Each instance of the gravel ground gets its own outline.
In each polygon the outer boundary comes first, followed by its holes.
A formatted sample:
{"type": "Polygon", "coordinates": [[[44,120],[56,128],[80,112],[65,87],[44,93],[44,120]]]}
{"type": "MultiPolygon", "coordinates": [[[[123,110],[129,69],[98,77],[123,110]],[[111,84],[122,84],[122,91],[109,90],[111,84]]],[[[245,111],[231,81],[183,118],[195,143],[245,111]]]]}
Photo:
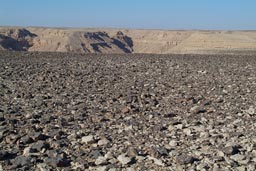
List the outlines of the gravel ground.
{"type": "Polygon", "coordinates": [[[254,171],[256,167],[256,78],[256,55],[217,55],[213,56],[199,55],[85,55],[62,53],[34,53],[0,52],[0,170],[87,170],[108,171],[121,170],[127,171],[140,170],[225,170],[254,171]]]}

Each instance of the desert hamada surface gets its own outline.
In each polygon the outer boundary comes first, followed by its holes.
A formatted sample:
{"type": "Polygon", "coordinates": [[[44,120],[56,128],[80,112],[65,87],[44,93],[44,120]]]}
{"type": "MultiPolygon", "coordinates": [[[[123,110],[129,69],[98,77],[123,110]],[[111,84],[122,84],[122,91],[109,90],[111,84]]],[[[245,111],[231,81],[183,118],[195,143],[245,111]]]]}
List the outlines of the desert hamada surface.
{"type": "Polygon", "coordinates": [[[22,170],[41,171],[54,170],[67,171],[71,170],[86,171],[142,171],[149,170],[156,171],[207,170],[218,171],[222,170],[227,171],[252,171],[256,170],[256,109],[255,105],[256,77],[256,64],[255,55],[205,55],[191,54],[187,55],[171,54],[166,55],[144,54],[88,54],[45,52],[20,52],[0,51],[0,170],[22,170]]]}
{"type": "Polygon", "coordinates": [[[256,48],[256,31],[206,31],[192,30],[188,31],[182,30],[147,30],[125,29],[119,29],[97,28],[92,29],[86,28],[79,29],[69,28],[52,28],[28,27],[24,28],[18,27],[0,27],[0,50],[29,51],[66,52],[87,53],[145,53],[166,54],[170,53],[185,54],[208,54],[237,52],[254,51],[256,48]]]}

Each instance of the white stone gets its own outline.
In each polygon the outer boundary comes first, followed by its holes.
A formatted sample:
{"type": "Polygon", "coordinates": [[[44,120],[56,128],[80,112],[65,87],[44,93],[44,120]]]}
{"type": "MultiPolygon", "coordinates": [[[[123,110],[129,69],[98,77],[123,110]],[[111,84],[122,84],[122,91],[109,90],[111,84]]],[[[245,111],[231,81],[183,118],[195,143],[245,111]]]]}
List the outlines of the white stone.
{"type": "Polygon", "coordinates": [[[140,162],[144,161],[146,158],[147,157],[140,156],[136,156],[136,160],[140,162]]]}
{"type": "Polygon", "coordinates": [[[200,163],[202,164],[197,165],[196,169],[199,170],[206,170],[204,169],[208,167],[209,166],[205,163],[200,163]]]}
{"type": "Polygon", "coordinates": [[[95,142],[94,141],[94,137],[91,135],[86,136],[82,137],[82,142],[87,144],[95,142]]]}
{"type": "Polygon", "coordinates": [[[155,164],[159,166],[165,166],[165,165],[162,161],[162,160],[152,157],[149,157],[147,158],[154,161],[154,165],[155,164]]]}
{"type": "MultiPolygon", "coordinates": [[[[49,171],[50,169],[50,167],[44,163],[39,163],[41,164],[37,164],[37,168],[40,169],[37,171],[49,171]]],[[[0,170],[1,171],[1,168],[0,170]]]]}
{"type": "Polygon", "coordinates": [[[178,145],[178,142],[175,140],[171,140],[169,143],[170,146],[174,147],[178,145]]]}
{"type": "Polygon", "coordinates": [[[27,157],[30,155],[31,155],[31,147],[26,147],[23,151],[23,155],[27,157]]]}
{"type": "Polygon", "coordinates": [[[163,161],[159,159],[155,159],[154,162],[156,165],[160,166],[164,166],[166,165],[162,162],[163,161]]]}
{"type": "Polygon", "coordinates": [[[252,107],[250,107],[247,111],[248,114],[253,115],[255,114],[255,109],[252,107]]]}
{"type": "Polygon", "coordinates": [[[223,88],[223,93],[226,94],[228,94],[228,91],[224,89],[223,88]]]}
{"type": "Polygon", "coordinates": [[[200,132],[200,136],[199,134],[200,138],[208,138],[210,136],[208,132],[200,132]]]}
{"type": "Polygon", "coordinates": [[[219,171],[220,169],[219,165],[215,163],[213,166],[213,169],[211,170],[215,171],[219,171]]]}
{"type": "Polygon", "coordinates": [[[109,140],[105,138],[104,138],[100,140],[99,139],[98,144],[99,146],[106,145],[109,143],[109,140]]]}
{"type": "Polygon", "coordinates": [[[188,136],[191,136],[192,134],[192,133],[191,129],[187,128],[185,128],[184,130],[183,128],[183,132],[188,136]]]}
{"type": "Polygon", "coordinates": [[[225,156],[224,152],[223,152],[219,150],[217,151],[217,155],[221,157],[225,156]]]}
{"type": "Polygon", "coordinates": [[[130,167],[125,170],[127,171],[134,171],[136,170],[130,167]]]}
{"type": "Polygon", "coordinates": [[[107,171],[117,171],[117,169],[115,168],[111,168],[107,171]]]}
{"type": "Polygon", "coordinates": [[[236,170],[239,171],[244,171],[248,170],[244,167],[246,166],[239,166],[241,167],[237,167],[236,170]]]}
{"type": "Polygon", "coordinates": [[[250,164],[248,165],[247,166],[247,170],[250,171],[254,171],[256,168],[254,164],[250,164]]]}
{"type": "Polygon", "coordinates": [[[126,155],[119,155],[117,158],[119,162],[123,165],[125,165],[131,162],[131,158],[129,157],[124,156],[126,155]]]}
{"type": "Polygon", "coordinates": [[[97,167],[96,171],[107,171],[108,169],[108,167],[106,166],[99,166],[101,167],[97,167]]]}
{"type": "Polygon", "coordinates": [[[100,156],[96,159],[95,164],[98,165],[102,165],[107,164],[107,159],[105,157],[101,156],[100,156]]]}
{"type": "Polygon", "coordinates": [[[71,166],[72,170],[75,170],[84,169],[84,165],[80,163],[76,162],[71,162],[72,168],[71,166]]]}
{"type": "Polygon", "coordinates": [[[174,126],[174,127],[178,129],[182,129],[183,128],[183,124],[178,124],[174,126]]]}
{"type": "Polygon", "coordinates": [[[131,125],[127,126],[125,126],[124,130],[127,131],[133,130],[133,126],[131,125]]]}
{"type": "Polygon", "coordinates": [[[235,161],[241,161],[245,159],[246,157],[243,155],[238,154],[230,156],[231,159],[235,161]]]}
{"type": "Polygon", "coordinates": [[[191,113],[196,114],[200,112],[201,108],[200,106],[195,106],[191,108],[190,111],[191,113]]]}
{"type": "Polygon", "coordinates": [[[108,159],[113,158],[113,155],[110,151],[108,152],[103,156],[108,159]]]}
{"type": "Polygon", "coordinates": [[[168,131],[172,131],[176,128],[172,125],[169,125],[168,127],[168,131]]]}

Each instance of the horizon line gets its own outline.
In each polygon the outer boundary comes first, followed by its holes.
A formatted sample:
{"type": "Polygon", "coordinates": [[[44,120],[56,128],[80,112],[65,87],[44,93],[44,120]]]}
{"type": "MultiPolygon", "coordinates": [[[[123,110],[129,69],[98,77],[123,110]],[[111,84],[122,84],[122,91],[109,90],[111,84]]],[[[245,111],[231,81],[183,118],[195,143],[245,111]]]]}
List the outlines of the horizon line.
{"type": "Polygon", "coordinates": [[[9,28],[7,27],[22,28],[41,28],[58,29],[105,29],[122,30],[144,30],[161,31],[256,31],[256,28],[255,30],[251,29],[174,29],[156,28],[143,28],[119,27],[105,27],[107,26],[101,27],[82,27],[64,26],[60,26],[62,27],[56,26],[32,26],[34,25],[28,26],[10,25],[0,25],[0,27],[4,27],[9,28]]]}

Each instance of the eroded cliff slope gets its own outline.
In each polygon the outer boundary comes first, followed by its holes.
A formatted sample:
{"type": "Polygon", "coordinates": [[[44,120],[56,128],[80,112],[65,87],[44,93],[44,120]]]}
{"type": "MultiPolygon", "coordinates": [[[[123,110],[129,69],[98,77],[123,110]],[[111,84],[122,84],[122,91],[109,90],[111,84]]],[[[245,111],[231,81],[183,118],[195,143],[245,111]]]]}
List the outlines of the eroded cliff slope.
{"type": "Polygon", "coordinates": [[[153,53],[157,54],[176,53],[214,53],[236,51],[254,51],[256,48],[256,31],[175,31],[153,30],[137,30],[115,29],[76,29],[54,28],[16,28],[2,27],[0,30],[0,50],[31,51],[42,51],[65,52],[88,53],[153,53]]]}

